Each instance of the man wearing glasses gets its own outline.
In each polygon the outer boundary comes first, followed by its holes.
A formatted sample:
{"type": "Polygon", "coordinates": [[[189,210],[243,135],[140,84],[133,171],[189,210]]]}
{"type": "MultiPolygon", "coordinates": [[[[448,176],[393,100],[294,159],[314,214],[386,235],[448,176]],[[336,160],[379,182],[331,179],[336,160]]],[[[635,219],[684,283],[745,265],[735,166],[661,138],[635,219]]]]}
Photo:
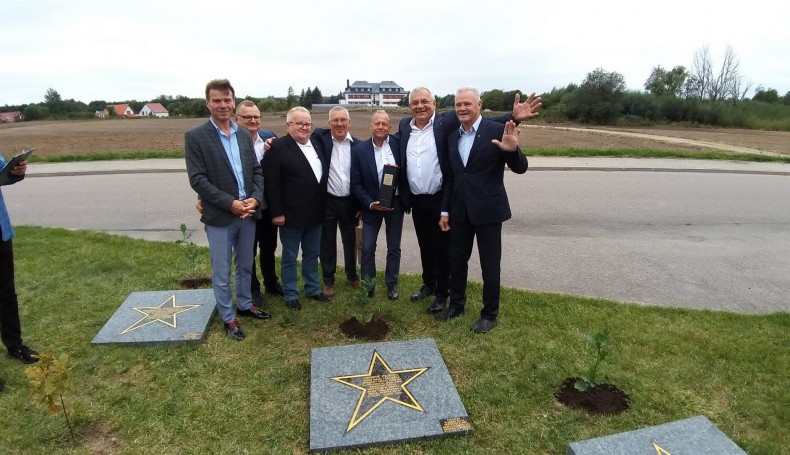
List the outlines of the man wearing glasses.
{"type": "Polygon", "coordinates": [[[311,137],[321,142],[329,169],[327,184],[327,197],[322,232],[320,259],[324,285],[323,294],[330,298],[335,295],[335,276],[337,265],[337,232],[339,227],[343,247],[345,271],[348,284],[354,288],[360,288],[360,282],[356,267],[356,253],[355,230],[357,223],[358,204],[351,192],[351,148],[361,141],[349,134],[350,118],[347,109],[336,105],[329,112],[329,128],[316,128],[311,137]]]}
{"type": "Polygon", "coordinates": [[[286,118],[287,134],[273,141],[269,150],[264,154],[263,169],[266,199],[272,223],[279,227],[282,247],[281,276],[286,307],[293,312],[301,309],[297,282],[296,259],[301,245],[302,251],[302,274],[307,298],[328,304],[329,299],[321,292],[318,271],[322,225],[324,217],[328,173],[328,164],[320,141],[311,138],[312,126],[310,113],[305,107],[297,106],[288,111],[286,118]]]}
{"type": "MultiPolygon", "coordinates": [[[[268,209],[263,209],[261,218],[257,220],[255,241],[253,245],[253,257],[260,247],[259,261],[266,293],[274,295],[282,295],[282,289],[276,272],[275,261],[275,253],[277,246],[277,237],[278,227],[271,223],[271,218],[268,213],[268,209]]],[[[262,162],[264,151],[264,140],[277,137],[273,131],[261,129],[261,116],[258,107],[251,100],[243,100],[238,105],[236,111],[236,118],[237,124],[247,130],[251,135],[256,156],[259,162],[262,162]]],[[[253,261],[251,284],[251,290],[254,303],[258,306],[263,306],[264,302],[261,290],[261,283],[258,279],[255,266],[253,261]]]]}

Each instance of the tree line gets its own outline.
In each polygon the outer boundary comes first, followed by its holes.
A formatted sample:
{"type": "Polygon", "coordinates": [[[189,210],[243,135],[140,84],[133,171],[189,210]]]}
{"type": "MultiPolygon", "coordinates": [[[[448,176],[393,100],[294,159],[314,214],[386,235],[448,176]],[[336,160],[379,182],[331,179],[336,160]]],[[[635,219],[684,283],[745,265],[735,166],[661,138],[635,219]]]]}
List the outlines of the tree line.
{"type": "MultiPolygon", "coordinates": [[[[564,87],[555,87],[549,92],[542,94],[543,106],[541,118],[548,121],[619,125],[644,125],[674,123],[685,123],[717,126],[790,131],[790,91],[781,96],[776,89],[757,86],[752,97],[747,97],[753,84],[743,76],[739,60],[731,47],[727,47],[721,65],[716,66],[707,46],[696,51],[690,68],[676,66],[671,69],[655,66],[644,84],[644,91],[626,90],[624,77],[619,73],[597,68],[588,74],[580,84],[571,83],[564,87]]],[[[71,99],[63,100],[57,91],[51,88],[45,94],[43,103],[1,107],[0,112],[21,111],[25,120],[34,120],[50,118],[92,118],[96,112],[112,104],[126,103],[137,113],[146,102],[158,102],[168,109],[170,116],[205,117],[209,115],[204,99],[165,95],[146,101],[129,100],[109,103],[103,100],[93,101],[87,104],[71,99]]],[[[284,97],[257,98],[249,96],[242,98],[253,101],[262,112],[283,112],[298,104],[310,108],[315,104],[337,104],[343,92],[327,97],[316,87],[302,89],[298,96],[291,86],[284,97]]],[[[516,94],[524,91],[495,89],[481,93],[483,108],[495,111],[507,111],[511,109],[516,94]]],[[[434,95],[438,109],[452,109],[454,105],[454,94],[442,96],[434,95]]],[[[408,107],[408,97],[403,97],[398,106],[408,107]]]]}

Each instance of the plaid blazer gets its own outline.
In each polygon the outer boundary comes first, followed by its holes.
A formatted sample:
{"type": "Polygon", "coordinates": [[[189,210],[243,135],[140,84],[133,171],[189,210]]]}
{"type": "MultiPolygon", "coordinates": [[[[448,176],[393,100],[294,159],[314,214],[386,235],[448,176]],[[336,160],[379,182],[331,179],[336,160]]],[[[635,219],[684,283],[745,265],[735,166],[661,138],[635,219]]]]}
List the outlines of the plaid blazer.
{"type": "MultiPolygon", "coordinates": [[[[201,222],[214,226],[225,226],[238,216],[231,213],[232,202],[238,199],[239,182],[235,178],[231,165],[217,132],[211,121],[185,132],[185,157],[190,186],[195,190],[204,206],[201,222]]],[[[252,197],[259,201],[260,205],[254,216],[257,219],[261,217],[260,211],[266,207],[263,195],[263,180],[260,164],[257,160],[250,135],[240,127],[236,135],[238,142],[244,180],[243,184],[247,197],[252,197]]]]}

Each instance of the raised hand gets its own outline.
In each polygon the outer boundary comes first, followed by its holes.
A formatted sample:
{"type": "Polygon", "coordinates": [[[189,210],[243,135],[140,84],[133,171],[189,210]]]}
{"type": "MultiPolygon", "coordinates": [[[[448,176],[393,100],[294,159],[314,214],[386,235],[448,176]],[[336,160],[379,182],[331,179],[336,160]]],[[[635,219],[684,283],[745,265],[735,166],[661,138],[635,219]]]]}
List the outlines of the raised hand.
{"type": "Polygon", "coordinates": [[[502,150],[506,152],[515,152],[518,148],[518,138],[520,131],[512,120],[506,123],[501,141],[494,139],[491,142],[496,145],[502,150]]]}
{"type": "Polygon", "coordinates": [[[520,122],[529,120],[539,115],[537,111],[542,107],[542,103],[540,95],[536,97],[533,91],[523,103],[520,103],[520,94],[516,92],[513,108],[513,117],[515,120],[520,122]]]}

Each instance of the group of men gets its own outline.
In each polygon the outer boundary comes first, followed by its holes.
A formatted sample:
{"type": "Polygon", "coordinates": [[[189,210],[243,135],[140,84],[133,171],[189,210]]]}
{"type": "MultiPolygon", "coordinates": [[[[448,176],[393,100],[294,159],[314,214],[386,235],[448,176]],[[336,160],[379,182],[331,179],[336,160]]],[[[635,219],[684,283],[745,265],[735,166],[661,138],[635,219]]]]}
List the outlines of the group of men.
{"type": "Polygon", "coordinates": [[[409,93],[409,107],[413,115],[401,120],[397,133],[391,134],[390,116],[382,109],[373,114],[370,125],[371,138],[363,141],[349,135],[350,113],[340,105],[329,110],[329,128],[314,128],[309,110],[297,105],[286,114],[287,134],[281,138],[260,129],[260,112],[253,102],[241,101],[232,122],[235,93],[228,80],[213,80],[206,86],[206,101],[211,117],[208,122],[185,133],[185,155],[190,184],[197,193],[211,253],[213,287],[219,312],[230,337],[239,340],[245,338],[236,315],[268,320],[254,269],[255,242],[259,245],[263,281],[267,293],[282,295],[289,310],[300,310],[296,260],[301,248],[305,298],[326,303],[336,294],[337,235],[340,231],[347,284],[356,289],[366,282],[369,297],[375,294],[375,247],[381,224],[385,223],[387,248],[384,280],[388,299],[397,301],[403,215],[411,211],[420,250],[423,285],[409,297],[414,301],[433,298],[427,309],[441,322],[463,315],[466,298],[467,264],[477,237],[483,278],[483,311],[471,330],[484,334],[496,325],[499,303],[502,222],[511,217],[503,179],[505,165],[518,174],[527,171],[527,160],[518,147],[518,123],[536,116],[541,100],[531,95],[522,103],[517,95],[512,113],[489,120],[480,117],[482,104],[478,90],[467,87],[457,90],[455,112],[437,113],[433,94],[423,86],[409,93]],[[379,192],[386,164],[399,168],[396,191],[391,204],[381,204],[379,192]],[[355,231],[359,217],[362,221],[362,253],[360,271],[357,275],[355,231]],[[282,248],[281,285],[273,268],[278,229],[282,248]],[[234,312],[230,290],[230,264],[235,254],[235,293],[238,311],[234,312]],[[318,263],[322,269],[323,289],[320,284],[318,263]]]}

